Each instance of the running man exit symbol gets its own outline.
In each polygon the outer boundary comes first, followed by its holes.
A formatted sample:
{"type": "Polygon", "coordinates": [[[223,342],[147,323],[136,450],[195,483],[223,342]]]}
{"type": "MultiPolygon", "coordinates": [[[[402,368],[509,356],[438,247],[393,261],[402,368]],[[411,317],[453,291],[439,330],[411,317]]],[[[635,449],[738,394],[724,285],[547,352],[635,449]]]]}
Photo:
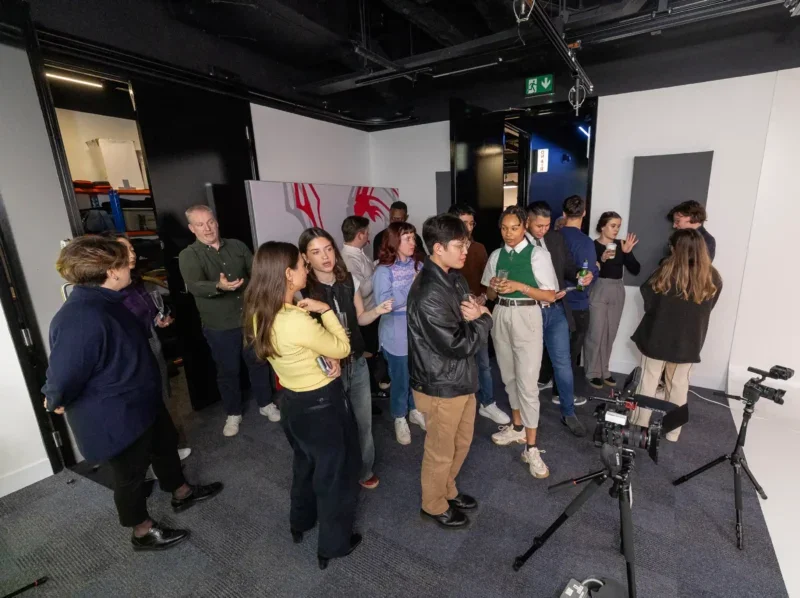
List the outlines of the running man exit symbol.
{"type": "Polygon", "coordinates": [[[526,79],[526,86],[525,95],[527,96],[553,93],[553,89],[554,79],[552,74],[547,74],[529,78],[526,79]]]}

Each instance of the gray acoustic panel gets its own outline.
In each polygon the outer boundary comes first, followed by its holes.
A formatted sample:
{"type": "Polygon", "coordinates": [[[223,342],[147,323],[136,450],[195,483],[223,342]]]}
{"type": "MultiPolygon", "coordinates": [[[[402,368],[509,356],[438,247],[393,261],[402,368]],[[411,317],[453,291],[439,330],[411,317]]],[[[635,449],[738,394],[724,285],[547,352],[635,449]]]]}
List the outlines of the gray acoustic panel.
{"type": "Polygon", "coordinates": [[[437,215],[448,211],[452,201],[451,194],[451,175],[450,171],[435,172],[436,184],[436,205],[437,215]]]}
{"type": "Polygon", "coordinates": [[[626,272],[625,285],[640,285],[650,276],[666,253],[668,240],[672,230],[672,223],[666,219],[671,208],[684,201],[693,200],[706,205],[714,151],[693,153],[635,157],[632,183],[629,222],[623,228],[638,235],[640,241],[634,251],[643,268],[638,276],[633,276],[626,272]]]}

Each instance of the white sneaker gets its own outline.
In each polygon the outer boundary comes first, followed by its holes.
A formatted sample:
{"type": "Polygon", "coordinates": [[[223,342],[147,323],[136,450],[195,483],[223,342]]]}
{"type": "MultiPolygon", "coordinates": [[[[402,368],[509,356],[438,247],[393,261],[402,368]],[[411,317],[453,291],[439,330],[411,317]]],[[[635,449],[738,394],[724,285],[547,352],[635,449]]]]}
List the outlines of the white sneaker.
{"type": "Polygon", "coordinates": [[[495,402],[489,405],[480,407],[478,413],[482,416],[487,418],[501,425],[509,424],[511,421],[510,417],[497,406],[495,402]]]}
{"type": "Polygon", "coordinates": [[[396,418],[394,423],[397,442],[403,445],[407,445],[411,443],[411,438],[408,423],[405,418],[396,418]]]}
{"type": "Polygon", "coordinates": [[[416,409],[412,409],[409,413],[408,418],[409,422],[413,423],[421,427],[421,429],[426,430],[426,424],[424,416],[420,411],[416,409]]]}
{"type": "Polygon", "coordinates": [[[191,454],[192,450],[191,448],[181,448],[183,449],[178,449],[178,455],[180,460],[183,460],[187,458],[191,454]]]}
{"type": "Polygon", "coordinates": [[[266,406],[259,409],[260,414],[267,417],[271,422],[279,422],[281,419],[280,410],[274,403],[270,403],[270,404],[266,406]]]}
{"type": "Polygon", "coordinates": [[[673,442],[677,442],[679,438],[680,432],[680,428],[676,429],[678,430],[674,430],[666,434],[665,437],[667,440],[673,442]]]}
{"type": "Polygon", "coordinates": [[[553,383],[552,380],[546,383],[538,383],[538,389],[541,391],[550,388],[552,388],[553,383]]]}
{"type": "MultiPolygon", "coordinates": [[[[574,399],[574,406],[581,406],[587,404],[587,398],[580,396],[574,396],[573,401],[574,399]]],[[[560,405],[560,396],[553,396],[551,400],[553,404],[560,405]]]]}
{"type": "Polygon", "coordinates": [[[223,429],[223,435],[227,437],[231,437],[237,435],[239,431],[239,427],[242,420],[242,415],[236,416],[228,416],[225,425],[223,429]]]}
{"type": "Polygon", "coordinates": [[[513,425],[509,425],[505,426],[499,426],[499,432],[492,434],[492,441],[496,444],[502,446],[506,446],[513,443],[524,444],[526,443],[526,433],[524,428],[519,431],[514,430],[513,425]]]}
{"type": "Polygon", "coordinates": [[[531,475],[536,478],[541,479],[549,477],[549,470],[542,460],[541,455],[544,451],[540,451],[536,446],[523,451],[522,456],[522,461],[528,464],[531,475]]]}

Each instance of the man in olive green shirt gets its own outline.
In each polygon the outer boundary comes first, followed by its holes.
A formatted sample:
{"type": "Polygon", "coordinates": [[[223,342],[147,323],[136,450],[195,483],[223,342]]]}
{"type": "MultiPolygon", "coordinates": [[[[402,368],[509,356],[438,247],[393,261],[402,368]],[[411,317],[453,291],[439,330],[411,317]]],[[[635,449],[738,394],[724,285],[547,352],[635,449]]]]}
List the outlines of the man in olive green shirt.
{"type": "Polygon", "coordinates": [[[217,383],[228,418],[222,432],[226,436],[237,435],[242,418],[242,396],[239,377],[242,357],[246,363],[250,377],[252,393],[259,407],[259,412],[273,421],[280,421],[280,412],[272,401],[271,370],[267,363],[258,359],[251,347],[244,347],[242,324],[243,296],[251,274],[253,255],[243,242],[233,239],[220,239],[218,224],[212,211],[204,205],[190,207],[186,212],[189,228],[198,239],[179,254],[180,270],[188,291],[193,295],[202,321],[204,335],[210,347],[217,371],[217,383]]]}

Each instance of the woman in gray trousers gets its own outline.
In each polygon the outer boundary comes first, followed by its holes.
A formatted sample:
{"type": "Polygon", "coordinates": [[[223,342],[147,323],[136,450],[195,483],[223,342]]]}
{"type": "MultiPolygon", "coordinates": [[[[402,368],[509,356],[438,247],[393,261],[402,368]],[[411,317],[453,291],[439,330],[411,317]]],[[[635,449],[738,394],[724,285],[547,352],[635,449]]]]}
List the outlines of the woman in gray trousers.
{"type": "Polygon", "coordinates": [[[612,347],[618,331],[625,300],[625,292],[623,282],[623,273],[625,268],[634,276],[640,272],[640,265],[631,251],[638,242],[635,234],[631,233],[620,244],[617,240],[622,220],[618,213],[611,211],[602,214],[596,227],[599,237],[594,242],[601,276],[593,283],[590,293],[590,324],[585,343],[585,364],[586,374],[591,386],[600,389],[605,385],[614,386],[617,382],[611,375],[609,364],[612,347]]]}

